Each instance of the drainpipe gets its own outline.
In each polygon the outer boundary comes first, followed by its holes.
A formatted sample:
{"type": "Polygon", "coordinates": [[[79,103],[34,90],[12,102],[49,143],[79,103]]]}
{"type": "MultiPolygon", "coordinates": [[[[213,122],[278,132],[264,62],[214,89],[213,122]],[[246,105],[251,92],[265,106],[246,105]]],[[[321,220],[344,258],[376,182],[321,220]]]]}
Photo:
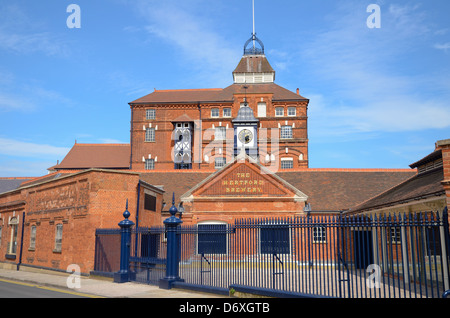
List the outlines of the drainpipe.
{"type": "Polygon", "coordinates": [[[17,271],[19,271],[22,260],[23,242],[24,232],[25,216],[25,212],[23,212],[22,223],[21,241],[20,247],[19,262],[17,264],[17,271]]]}
{"type": "Polygon", "coordinates": [[[132,167],[133,149],[133,116],[134,110],[132,106],[131,107],[131,122],[130,127],[131,125],[130,140],[130,164],[129,168],[131,171],[132,167]]]}
{"type": "MultiPolygon", "coordinates": [[[[139,225],[139,210],[140,192],[141,180],[139,180],[137,188],[137,198],[136,215],[136,224],[135,228],[138,229],[139,225]]],[[[138,237],[137,233],[135,236],[135,251],[134,255],[137,255],[138,237]]]]}
{"type": "MultiPolygon", "coordinates": [[[[202,146],[201,139],[202,141],[201,134],[202,134],[201,127],[199,127],[200,131],[200,135],[199,142],[200,144],[198,145],[199,151],[199,161],[198,166],[199,170],[201,169],[202,155],[202,146]]],[[[197,105],[199,112],[199,117],[200,123],[201,125],[202,118],[202,114],[201,109],[200,102],[198,102],[197,105]]]]}
{"type": "Polygon", "coordinates": [[[140,227],[139,226],[139,206],[140,196],[140,192],[141,180],[139,180],[137,188],[137,198],[136,215],[136,228],[140,227]]]}

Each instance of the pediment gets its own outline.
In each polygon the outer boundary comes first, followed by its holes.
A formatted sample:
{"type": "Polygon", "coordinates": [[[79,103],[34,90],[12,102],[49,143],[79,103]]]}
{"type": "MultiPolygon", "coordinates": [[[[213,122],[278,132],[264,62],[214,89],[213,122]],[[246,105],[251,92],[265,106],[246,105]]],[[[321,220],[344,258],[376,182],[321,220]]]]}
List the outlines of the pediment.
{"type": "Polygon", "coordinates": [[[292,199],[298,201],[307,201],[306,195],[267,169],[254,162],[251,162],[248,157],[244,160],[235,160],[200,183],[183,195],[181,199],[185,201],[190,201],[198,199],[233,199],[256,198],[292,199]]]}

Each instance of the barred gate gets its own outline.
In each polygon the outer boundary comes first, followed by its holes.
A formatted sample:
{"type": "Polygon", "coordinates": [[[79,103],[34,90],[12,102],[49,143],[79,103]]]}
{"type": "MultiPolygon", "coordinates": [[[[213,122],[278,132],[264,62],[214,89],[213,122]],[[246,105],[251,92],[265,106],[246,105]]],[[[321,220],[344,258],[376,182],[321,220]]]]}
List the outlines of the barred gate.
{"type": "Polygon", "coordinates": [[[241,285],[272,290],[324,296],[354,298],[406,298],[439,297],[449,288],[449,244],[448,215],[436,212],[428,212],[414,215],[370,216],[303,217],[268,219],[246,219],[237,221],[233,224],[200,224],[196,226],[183,226],[178,229],[181,253],[179,265],[179,275],[187,284],[212,287],[227,290],[230,285],[241,285]]]}
{"type": "MultiPolygon", "coordinates": [[[[166,248],[165,231],[164,227],[156,227],[150,228],[144,227],[132,228],[131,234],[130,247],[130,270],[132,274],[129,279],[142,283],[158,285],[159,280],[165,276],[166,266],[166,248]]],[[[120,267],[120,259],[121,229],[96,229],[95,260],[93,274],[110,277],[113,277],[114,273],[119,271],[120,267]]]]}
{"type": "Polygon", "coordinates": [[[164,278],[166,273],[166,266],[167,248],[165,236],[165,227],[140,227],[132,230],[131,241],[130,272],[132,272],[131,279],[138,282],[143,283],[158,285],[160,279],[164,278]]]}

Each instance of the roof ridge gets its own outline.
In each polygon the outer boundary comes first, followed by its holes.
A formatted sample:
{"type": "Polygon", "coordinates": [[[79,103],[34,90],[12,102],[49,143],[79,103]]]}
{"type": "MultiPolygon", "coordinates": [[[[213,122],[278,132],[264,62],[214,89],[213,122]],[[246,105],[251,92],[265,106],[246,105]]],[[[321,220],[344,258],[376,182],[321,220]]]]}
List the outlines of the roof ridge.
{"type": "Polygon", "coordinates": [[[417,171],[416,169],[402,168],[296,168],[298,169],[280,170],[276,173],[289,172],[412,172],[417,171]]]}
{"type": "Polygon", "coordinates": [[[130,146],[130,144],[128,143],[76,143],[75,146],[130,146]]]}
{"type": "Polygon", "coordinates": [[[169,89],[159,90],[155,89],[154,92],[166,92],[183,91],[219,91],[224,90],[221,88],[200,88],[196,89],[169,89]]]}

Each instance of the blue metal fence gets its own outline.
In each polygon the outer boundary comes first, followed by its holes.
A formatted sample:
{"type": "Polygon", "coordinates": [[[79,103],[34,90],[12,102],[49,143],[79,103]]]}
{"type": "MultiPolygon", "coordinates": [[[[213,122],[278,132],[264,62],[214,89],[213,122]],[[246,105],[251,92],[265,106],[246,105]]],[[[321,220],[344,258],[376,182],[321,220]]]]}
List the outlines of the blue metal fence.
{"type": "Polygon", "coordinates": [[[431,212],[410,215],[310,217],[267,219],[246,219],[237,221],[233,224],[203,224],[179,227],[181,250],[179,269],[181,279],[192,286],[209,286],[226,291],[230,285],[243,285],[267,290],[346,298],[399,298],[440,297],[449,287],[449,236],[447,215],[431,212]]]}
{"type": "MultiPolygon", "coordinates": [[[[177,225],[172,249],[177,259],[176,273],[171,272],[169,281],[176,281],[194,288],[206,287],[225,292],[232,286],[245,286],[266,291],[348,298],[436,298],[448,294],[450,265],[449,250],[450,242],[447,210],[443,212],[427,212],[415,214],[401,214],[365,216],[310,216],[287,218],[241,219],[232,224],[218,223],[185,226],[177,225]]],[[[163,227],[149,228],[135,228],[131,230],[130,251],[130,279],[144,283],[158,284],[167,277],[167,246],[171,244],[167,239],[167,230],[163,227]]],[[[112,273],[118,270],[120,257],[120,229],[96,231],[95,272],[100,273],[112,273]]],[[[170,282],[164,286],[170,288],[170,282]]]]}

